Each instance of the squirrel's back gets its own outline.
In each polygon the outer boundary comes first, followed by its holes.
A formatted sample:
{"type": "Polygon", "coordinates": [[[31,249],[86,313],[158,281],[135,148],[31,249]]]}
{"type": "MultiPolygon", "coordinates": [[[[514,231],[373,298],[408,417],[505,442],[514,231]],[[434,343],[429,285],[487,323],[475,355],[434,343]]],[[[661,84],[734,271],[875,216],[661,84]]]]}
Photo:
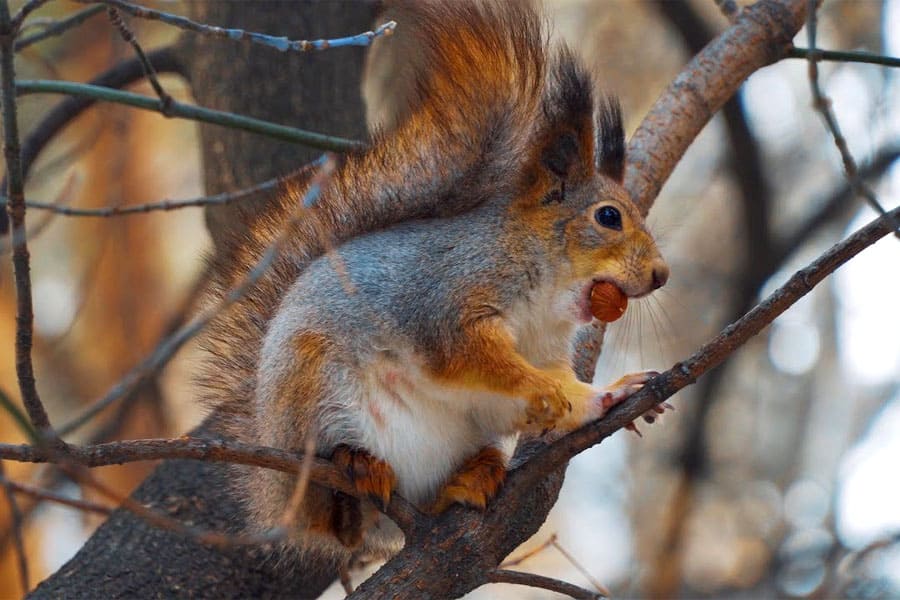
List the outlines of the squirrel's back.
{"type": "Polygon", "coordinates": [[[227,238],[212,261],[209,303],[224,296],[250,272],[278,236],[284,234],[286,244],[259,282],[216,319],[200,341],[207,354],[198,378],[204,403],[219,413],[232,435],[242,436],[252,415],[250,403],[261,341],[283,293],[312,260],[351,237],[412,219],[458,214],[511,190],[511,178],[526,160],[532,126],[540,117],[544,80],[549,59],[546,35],[540,18],[527,1],[481,2],[408,1],[389,2],[410,20],[399,25],[413,32],[422,68],[406,74],[409,96],[401,100],[399,124],[384,134],[375,131],[370,149],[345,155],[314,206],[291,223],[317,169],[313,165],[285,181],[282,195],[260,212],[247,217],[250,227],[227,238]]]}

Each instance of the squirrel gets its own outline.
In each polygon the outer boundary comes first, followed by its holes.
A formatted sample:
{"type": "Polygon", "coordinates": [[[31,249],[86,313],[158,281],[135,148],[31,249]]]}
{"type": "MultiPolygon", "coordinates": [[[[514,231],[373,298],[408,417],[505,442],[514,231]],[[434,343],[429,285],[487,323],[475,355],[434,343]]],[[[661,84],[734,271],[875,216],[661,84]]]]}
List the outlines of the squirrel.
{"type": "MultiPolygon", "coordinates": [[[[214,260],[212,297],[225,295],[256,263],[276,237],[285,241],[272,266],[255,285],[212,323],[202,342],[207,354],[200,378],[206,402],[216,407],[227,433],[239,440],[303,453],[312,441],[317,453],[346,471],[364,500],[314,485],[307,487],[288,538],[292,548],[329,553],[341,559],[362,555],[385,557],[400,549],[403,535],[379,510],[395,491],[425,511],[440,512],[456,502],[483,509],[503,483],[508,456],[504,446],[520,432],[569,431],[597,418],[643,385],[652,372],[627,376],[605,390],[578,380],[569,364],[576,328],[591,321],[590,292],[596,282],[611,282],[629,297],[642,297],[665,284],[669,270],[623,184],[625,151],[621,111],[615,99],[595,97],[595,83],[567,48],[550,44],[542,17],[527,1],[405,1],[391,3],[402,8],[425,67],[410,75],[410,97],[390,131],[375,134],[369,148],[345,155],[302,218],[291,219],[314,182],[312,166],[288,182],[277,200],[232,239],[214,260]]],[[[264,530],[279,525],[290,504],[296,477],[275,471],[236,466],[236,491],[246,505],[252,526],[264,530]]]]}

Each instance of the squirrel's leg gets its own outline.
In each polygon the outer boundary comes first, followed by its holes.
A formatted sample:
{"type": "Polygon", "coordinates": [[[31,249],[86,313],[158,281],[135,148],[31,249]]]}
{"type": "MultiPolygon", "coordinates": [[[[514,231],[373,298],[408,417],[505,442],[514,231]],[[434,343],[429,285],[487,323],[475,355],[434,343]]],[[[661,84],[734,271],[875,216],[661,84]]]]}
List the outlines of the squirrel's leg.
{"type": "Polygon", "coordinates": [[[433,504],[428,507],[429,512],[436,513],[442,512],[455,503],[467,505],[483,510],[490,499],[496,494],[506,475],[506,459],[504,455],[497,447],[487,446],[471,457],[455,472],[451,478],[442,488],[433,504]]]}
{"type": "Polygon", "coordinates": [[[397,483],[393,469],[387,462],[376,457],[364,450],[352,448],[346,445],[339,445],[334,450],[331,460],[340,469],[344,471],[354,484],[357,491],[379,501],[383,507],[389,503],[391,495],[397,483]]]}

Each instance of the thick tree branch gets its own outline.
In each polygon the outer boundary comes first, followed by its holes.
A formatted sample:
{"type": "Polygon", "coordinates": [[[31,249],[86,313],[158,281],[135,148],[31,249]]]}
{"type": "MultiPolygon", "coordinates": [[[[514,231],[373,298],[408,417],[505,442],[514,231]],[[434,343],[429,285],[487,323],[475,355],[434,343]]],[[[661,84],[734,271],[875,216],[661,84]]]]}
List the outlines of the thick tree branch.
{"type": "Polygon", "coordinates": [[[806,3],[796,0],[762,0],[740,11],[733,25],[707,45],[669,85],[629,141],[627,154],[626,187],[645,215],[666,180],[688,147],[710,119],[736,91],[743,81],[753,72],[782,58],[791,47],[791,41],[804,22],[806,3]]]}

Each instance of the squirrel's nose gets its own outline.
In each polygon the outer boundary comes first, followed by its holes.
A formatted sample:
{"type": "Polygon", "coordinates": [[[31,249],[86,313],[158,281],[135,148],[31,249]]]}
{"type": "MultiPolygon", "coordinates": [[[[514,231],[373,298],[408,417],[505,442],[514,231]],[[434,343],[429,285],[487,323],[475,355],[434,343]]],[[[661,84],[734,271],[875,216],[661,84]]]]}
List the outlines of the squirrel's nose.
{"type": "Polygon", "coordinates": [[[652,270],[652,281],[653,289],[657,289],[663,286],[667,282],[669,275],[669,267],[664,263],[655,264],[652,270]]]}

